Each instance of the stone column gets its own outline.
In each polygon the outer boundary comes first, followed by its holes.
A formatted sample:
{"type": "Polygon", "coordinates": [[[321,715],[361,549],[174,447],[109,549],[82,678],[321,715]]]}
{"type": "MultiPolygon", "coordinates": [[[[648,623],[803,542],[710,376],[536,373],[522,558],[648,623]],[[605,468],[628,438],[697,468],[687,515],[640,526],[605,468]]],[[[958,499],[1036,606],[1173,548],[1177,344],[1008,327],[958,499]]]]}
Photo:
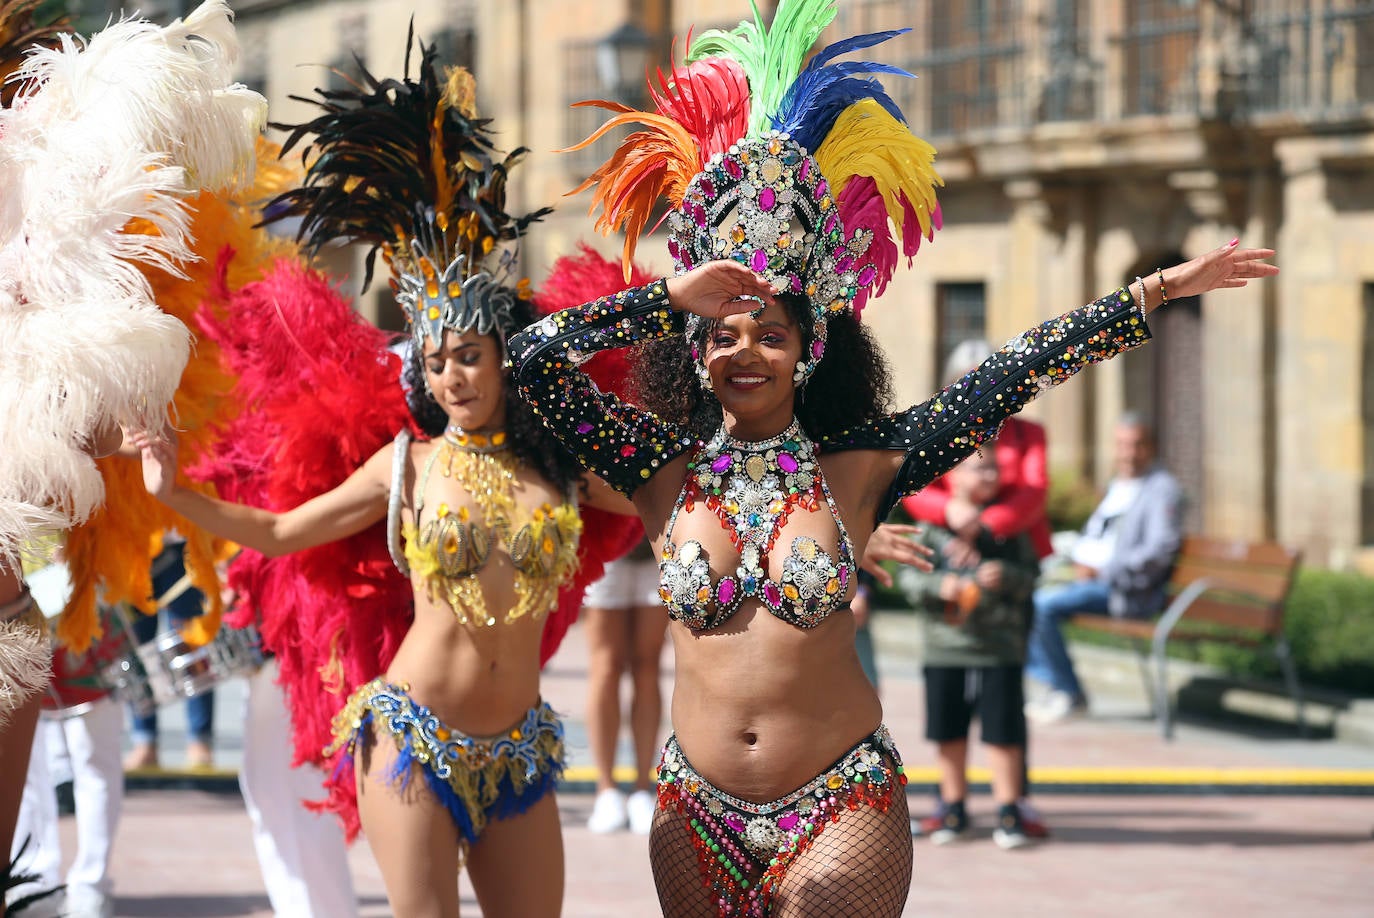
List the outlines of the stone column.
{"type": "Polygon", "coordinates": [[[1361,279],[1370,254],[1369,236],[1350,236],[1352,218],[1337,207],[1325,158],[1351,148],[1347,138],[1294,137],[1282,140],[1275,147],[1284,174],[1284,224],[1278,235],[1283,272],[1278,279],[1277,414],[1281,432],[1277,454],[1277,533],[1280,540],[1303,549],[1311,563],[1341,562],[1359,539],[1362,471],[1361,395],[1363,320],[1361,279]]]}

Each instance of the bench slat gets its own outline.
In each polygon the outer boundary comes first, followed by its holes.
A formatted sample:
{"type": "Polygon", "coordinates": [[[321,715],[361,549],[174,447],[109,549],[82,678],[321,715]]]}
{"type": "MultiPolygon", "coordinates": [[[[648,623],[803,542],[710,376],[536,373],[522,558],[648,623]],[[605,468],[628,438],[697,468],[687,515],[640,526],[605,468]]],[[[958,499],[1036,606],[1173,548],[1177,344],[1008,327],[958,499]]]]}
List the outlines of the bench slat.
{"type": "Polygon", "coordinates": [[[1300,553],[1276,542],[1255,543],[1191,536],[1184,539],[1179,560],[1202,560],[1233,564],[1260,565],[1288,568],[1296,566],[1300,553]]]}
{"type": "Polygon", "coordinates": [[[1214,564],[1196,563],[1191,559],[1183,558],[1176,565],[1170,584],[1170,591],[1176,593],[1198,579],[1206,579],[1214,590],[1221,590],[1254,598],[1258,603],[1275,604],[1282,602],[1286,596],[1292,579],[1291,573],[1239,568],[1226,568],[1214,564]]]}
{"type": "Polygon", "coordinates": [[[1250,606],[1213,599],[1210,594],[1204,594],[1189,607],[1181,623],[1196,623],[1201,622],[1274,634],[1280,632],[1282,621],[1282,607],[1267,608],[1250,606]]]}

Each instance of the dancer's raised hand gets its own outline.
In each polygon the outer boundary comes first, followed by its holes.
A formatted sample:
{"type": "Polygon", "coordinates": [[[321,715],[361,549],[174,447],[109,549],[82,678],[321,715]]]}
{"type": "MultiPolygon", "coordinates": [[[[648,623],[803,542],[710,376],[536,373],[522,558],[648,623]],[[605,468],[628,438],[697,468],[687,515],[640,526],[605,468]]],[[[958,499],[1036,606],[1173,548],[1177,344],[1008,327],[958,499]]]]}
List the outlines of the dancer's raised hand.
{"type": "MultiPolygon", "coordinates": [[[[1167,297],[1171,299],[1196,296],[1213,290],[1246,286],[1249,280],[1279,274],[1279,268],[1264,261],[1275,255],[1275,250],[1266,248],[1250,249],[1239,247],[1239,238],[1191,260],[1163,271],[1167,297]]],[[[1159,298],[1148,297],[1146,306],[1159,304],[1159,298]]]]}
{"type": "Polygon", "coordinates": [[[667,290],[670,303],[674,309],[713,319],[751,312],[774,302],[779,289],[747,267],[729,259],[710,262],[696,267],[684,274],[667,279],[667,290]]]}
{"type": "Polygon", "coordinates": [[[145,430],[137,430],[129,432],[129,440],[139,450],[145,486],[150,494],[164,500],[175,491],[178,462],[178,443],[175,433],[170,428],[159,434],[152,434],[145,430]]]}

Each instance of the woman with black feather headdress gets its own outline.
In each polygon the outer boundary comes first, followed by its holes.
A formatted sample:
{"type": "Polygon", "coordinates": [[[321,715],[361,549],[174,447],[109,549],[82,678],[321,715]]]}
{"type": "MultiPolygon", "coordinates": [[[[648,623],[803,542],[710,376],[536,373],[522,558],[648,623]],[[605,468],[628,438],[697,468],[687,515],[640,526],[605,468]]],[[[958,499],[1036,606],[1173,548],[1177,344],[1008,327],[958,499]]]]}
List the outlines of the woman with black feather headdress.
{"type": "Polygon", "coordinates": [[[165,437],[140,434],[147,488],[193,522],[270,557],[330,544],[334,570],[362,564],[341,541],[384,521],[392,560],[413,587],[414,617],[393,655],[371,649],[379,667],[359,675],[360,646],[377,638],[354,630],[308,632],[305,623],[326,621],[320,591],[284,614],[301,620],[297,641],[321,644],[325,667],[297,668],[289,690],[296,705],[324,679],[350,692],[334,720],[329,805],[346,818],[355,804],[398,916],[457,916],[457,875],[464,861],[487,916],[553,916],[561,910],[563,859],[558,813],[551,791],[563,768],[563,727],[539,693],[539,669],[562,633],[553,625],[608,556],[633,545],[638,524],[621,515],[583,536],[583,518],[597,509],[628,512],[631,505],[582,472],[513,393],[506,339],[536,318],[525,282],[515,279],[516,243],[545,210],[515,217],[505,210],[506,179],[523,150],[500,156],[474,106],[475,84],[466,70],[439,71],[433,49],[422,45],[418,76],[394,79],[380,80],[365,71],[352,89],[319,92],[318,118],[289,126],[285,151],[304,145],[306,179],[267,206],[267,221],[300,218],[300,237],[310,252],[337,241],[366,243],[368,281],[380,251],[411,330],[404,370],[417,439],[404,430],[335,488],[277,512],[217,500],[176,486],[176,447],[165,437]]]}

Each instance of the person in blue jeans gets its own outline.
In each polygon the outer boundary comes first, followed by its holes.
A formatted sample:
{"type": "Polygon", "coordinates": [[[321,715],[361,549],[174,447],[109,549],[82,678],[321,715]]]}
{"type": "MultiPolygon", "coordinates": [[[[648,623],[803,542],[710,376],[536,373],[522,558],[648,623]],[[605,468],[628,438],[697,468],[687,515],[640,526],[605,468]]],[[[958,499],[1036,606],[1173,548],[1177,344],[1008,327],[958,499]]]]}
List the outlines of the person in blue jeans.
{"type": "MultiPolygon", "coordinates": [[[[188,739],[186,751],[186,766],[200,768],[212,766],[214,690],[209,690],[186,700],[188,739]]],[[[164,606],[161,613],[155,616],[135,616],[134,633],[140,645],[149,642],[161,631],[173,627],[179,627],[185,622],[202,614],[204,610],[204,595],[193,587],[188,587],[164,606]]],[[[127,770],[159,767],[158,744],[158,716],[155,710],[146,716],[132,715],[132,747],[123,764],[127,770]]],[[[165,538],[162,551],[152,562],[151,573],[154,597],[160,597],[177,588],[185,573],[183,554],[184,540],[170,532],[165,538]]]]}
{"type": "Polygon", "coordinates": [[[1165,585],[1181,543],[1182,491],[1173,476],[1155,462],[1155,441],[1150,427],[1137,415],[1127,414],[1118,421],[1114,438],[1115,474],[1104,497],[1085,526],[1071,553],[1076,578],[1072,582],[1041,587],[1033,593],[1034,617],[1025,673],[1033,680],[1048,685],[1048,693],[1027,705],[1027,715],[1036,723],[1052,723],[1087,710],[1087,700],[1061,632],[1062,622],[1077,614],[1109,614],[1117,617],[1146,618],[1162,609],[1165,585]]]}

